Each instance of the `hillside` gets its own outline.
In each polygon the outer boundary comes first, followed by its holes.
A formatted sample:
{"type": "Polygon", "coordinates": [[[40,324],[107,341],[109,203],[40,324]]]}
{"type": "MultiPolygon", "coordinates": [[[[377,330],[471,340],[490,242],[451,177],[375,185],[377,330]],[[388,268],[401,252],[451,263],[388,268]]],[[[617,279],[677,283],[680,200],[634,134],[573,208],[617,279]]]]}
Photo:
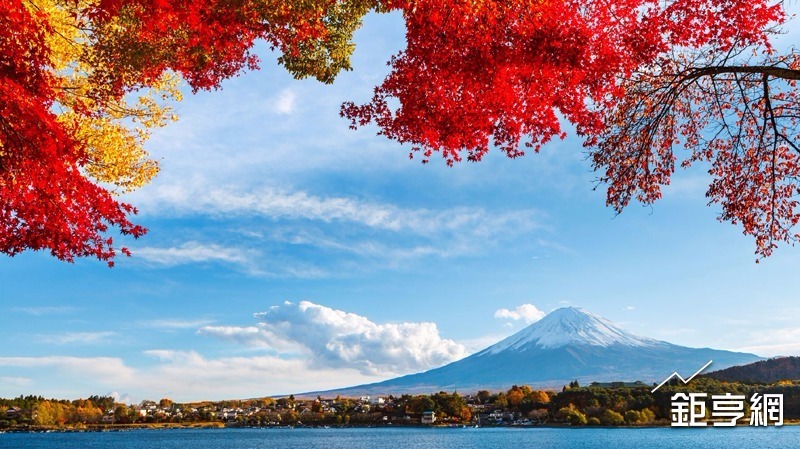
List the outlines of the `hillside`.
{"type": "Polygon", "coordinates": [[[716,380],[732,382],[736,382],[759,383],[763,384],[772,383],[781,380],[800,380],[800,357],[779,357],[739,366],[735,366],[705,374],[705,376],[716,380]]]}

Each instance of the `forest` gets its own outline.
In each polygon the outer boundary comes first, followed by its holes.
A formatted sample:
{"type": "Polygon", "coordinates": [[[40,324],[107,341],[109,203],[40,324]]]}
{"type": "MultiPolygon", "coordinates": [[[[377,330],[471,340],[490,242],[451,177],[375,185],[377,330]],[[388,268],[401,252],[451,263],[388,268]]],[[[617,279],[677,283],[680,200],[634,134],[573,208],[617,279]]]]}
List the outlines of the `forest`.
{"type": "MultiPolygon", "coordinates": [[[[227,426],[231,427],[306,426],[345,426],[420,425],[421,414],[432,410],[436,417],[435,425],[522,426],[552,425],[567,426],[669,426],[673,409],[672,396],[680,392],[707,392],[709,401],[712,395],[729,393],[750,398],[755,394],[783,394],[783,417],[787,423],[800,420],[800,381],[783,380],[767,384],[719,381],[708,377],[700,377],[685,385],[668,384],[653,393],[652,386],[641,384],[596,384],[582,386],[575,380],[558,391],[534,389],[526,385],[514,386],[503,392],[479,391],[473,394],[439,392],[434,394],[351,398],[295,398],[292,394],[288,397],[180,403],[164,398],[157,402],[146,400],[134,405],[122,404],[107,396],[92,396],[86,399],[72,400],[45,399],[39,396],[22,396],[11,399],[0,399],[0,430],[89,429],[164,426],[227,426]]],[[[739,425],[748,425],[746,413],[739,425]]],[[[749,404],[745,401],[745,411],[749,413],[749,404]]],[[[708,401],[705,409],[712,410],[708,401]]]]}

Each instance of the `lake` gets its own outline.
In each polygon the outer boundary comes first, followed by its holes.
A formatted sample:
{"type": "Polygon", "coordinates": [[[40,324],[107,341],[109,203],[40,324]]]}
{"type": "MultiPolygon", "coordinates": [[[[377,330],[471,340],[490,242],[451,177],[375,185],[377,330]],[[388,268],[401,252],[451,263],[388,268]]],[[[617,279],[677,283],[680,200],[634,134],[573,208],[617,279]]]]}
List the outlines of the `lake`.
{"type": "Polygon", "coordinates": [[[226,448],[245,449],[363,449],[390,448],[449,449],[512,449],[535,448],[638,449],[651,447],[662,448],[714,448],[736,447],[781,449],[800,447],[800,426],[779,427],[755,428],[751,427],[694,429],[660,428],[635,428],[629,429],[607,428],[481,428],[477,429],[421,428],[276,429],[202,429],[138,430],[123,432],[51,433],[12,433],[0,434],[0,449],[107,449],[170,449],[185,448],[208,449],[226,448]]]}

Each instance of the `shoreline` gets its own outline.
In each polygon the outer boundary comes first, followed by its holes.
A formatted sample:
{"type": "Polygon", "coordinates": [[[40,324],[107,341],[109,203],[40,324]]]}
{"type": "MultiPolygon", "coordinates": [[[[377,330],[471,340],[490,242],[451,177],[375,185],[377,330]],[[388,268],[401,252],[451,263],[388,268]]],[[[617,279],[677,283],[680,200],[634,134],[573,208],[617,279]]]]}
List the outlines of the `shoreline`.
{"type": "MultiPolygon", "coordinates": [[[[307,425],[267,426],[232,426],[217,422],[208,422],[206,423],[183,424],[177,423],[106,425],[96,425],[73,428],[43,427],[17,428],[11,428],[0,430],[0,434],[23,433],[84,433],[123,432],[149,430],[159,431],[164,430],[233,430],[256,429],[268,430],[295,429],[326,429],[330,430],[341,429],[396,429],[400,428],[429,429],[532,429],[540,428],[561,429],[634,429],[673,428],[668,423],[663,425],[627,426],[577,426],[553,424],[553,423],[534,425],[487,425],[483,426],[469,425],[423,425],[419,424],[393,425],[339,425],[327,426],[307,425]]],[[[783,426],[799,426],[799,421],[784,422],[783,426]]],[[[746,427],[754,427],[747,425],[738,425],[737,428],[746,427]]],[[[708,426],[705,428],[714,428],[714,426],[708,426]]]]}

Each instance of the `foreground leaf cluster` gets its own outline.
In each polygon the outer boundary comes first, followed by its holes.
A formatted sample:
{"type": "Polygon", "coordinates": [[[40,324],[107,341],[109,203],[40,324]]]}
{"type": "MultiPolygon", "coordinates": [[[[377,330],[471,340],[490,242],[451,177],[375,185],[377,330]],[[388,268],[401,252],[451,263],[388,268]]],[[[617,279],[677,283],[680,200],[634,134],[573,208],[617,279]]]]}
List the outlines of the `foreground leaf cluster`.
{"type": "Polygon", "coordinates": [[[137,238],[146,231],[129,220],[136,210],[113,196],[146,185],[159,171],[143,145],[152,130],[176,119],[170,106],[182,97],[177,84],[183,79],[193,91],[215,89],[226,79],[259,65],[252,46],[262,40],[280,55],[278,61],[297,78],[312,77],[329,84],[341,70],[351,70],[352,38],[366,13],[397,11],[405,18],[407,47],[389,60],[390,72],[366,104],[345,103],[340,112],[355,128],[374,123],[382,136],[408,145],[427,162],[437,152],[451,165],[461,160],[480,161],[492,146],[514,158],[564,135],[569,123],[583,137],[600,184],[608,185],[607,203],[620,213],[633,199],[648,205],[660,198],[677,165],[704,165],[710,174],[709,203],[720,205],[720,219],[741,225],[744,233],[755,237],[757,255],[769,256],[779,243],[797,240],[800,144],[798,135],[800,62],[794,52],[776,54],[769,41],[786,19],[782,1],[758,0],[193,0],[10,0],[0,4],[0,252],[13,255],[27,249],[47,250],[63,261],[89,255],[111,263],[119,250],[108,232],[112,228],[137,238]],[[674,150],[679,146],[688,150],[680,159],[674,150]]]}
{"type": "Polygon", "coordinates": [[[256,40],[264,40],[282,55],[279,61],[298,78],[311,76],[329,83],[339,71],[350,68],[349,57],[353,50],[352,37],[366,11],[378,8],[377,1],[239,0],[162,1],[140,0],[9,0],[0,4],[0,252],[13,256],[27,249],[46,250],[59,259],[71,261],[76,257],[91,256],[112,264],[117,253],[130,254],[126,247],[118,248],[109,234],[111,227],[137,238],[147,231],[130,220],[137,210],[114,196],[138,188],[152,180],[159,168],[143,146],[152,130],[177,119],[170,105],[182,98],[178,83],[184,79],[193,90],[217,88],[223,80],[259,65],[251,50],[256,40]]]}

